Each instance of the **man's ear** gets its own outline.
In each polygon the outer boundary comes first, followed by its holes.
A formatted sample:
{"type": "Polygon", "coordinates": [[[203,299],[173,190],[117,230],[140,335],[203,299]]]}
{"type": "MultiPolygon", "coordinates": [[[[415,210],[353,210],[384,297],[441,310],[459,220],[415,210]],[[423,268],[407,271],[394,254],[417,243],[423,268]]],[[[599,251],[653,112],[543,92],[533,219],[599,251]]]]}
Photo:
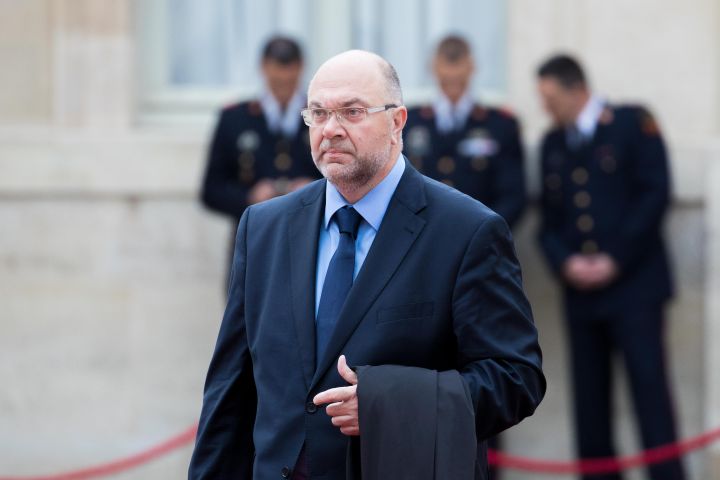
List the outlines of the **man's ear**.
{"type": "Polygon", "coordinates": [[[392,140],[393,144],[398,144],[402,135],[402,131],[406,123],[408,114],[406,106],[400,106],[395,108],[392,117],[392,129],[393,133],[392,140]]]}

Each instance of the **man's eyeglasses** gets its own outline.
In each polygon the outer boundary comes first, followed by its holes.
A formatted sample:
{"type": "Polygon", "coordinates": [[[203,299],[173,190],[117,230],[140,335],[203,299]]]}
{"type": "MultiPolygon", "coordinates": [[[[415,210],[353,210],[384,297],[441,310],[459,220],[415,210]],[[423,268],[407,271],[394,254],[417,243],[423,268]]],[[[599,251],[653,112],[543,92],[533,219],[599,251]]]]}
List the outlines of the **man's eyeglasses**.
{"type": "Polygon", "coordinates": [[[329,120],[330,116],[334,113],[338,122],[343,125],[348,125],[360,123],[370,114],[385,111],[392,108],[397,108],[396,104],[388,104],[383,106],[366,108],[367,107],[346,107],[333,109],[319,108],[310,108],[302,110],[301,114],[306,125],[310,127],[315,126],[322,126],[329,120]]]}

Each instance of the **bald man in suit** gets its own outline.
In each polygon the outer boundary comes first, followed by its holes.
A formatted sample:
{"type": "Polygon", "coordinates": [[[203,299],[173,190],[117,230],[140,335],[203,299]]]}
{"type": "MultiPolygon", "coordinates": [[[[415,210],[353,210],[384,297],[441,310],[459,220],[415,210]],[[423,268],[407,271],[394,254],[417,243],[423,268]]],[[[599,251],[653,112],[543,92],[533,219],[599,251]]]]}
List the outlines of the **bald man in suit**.
{"type": "Polygon", "coordinates": [[[348,437],[362,435],[358,418],[357,377],[349,365],[402,365],[437,371],[458,371],[473,409],[477,442],[476,479],[487,479],[485,439],[531,415],[544,395],[545,381],[541,368],[541,355],[531,311],[522,289],[521,274],[506,221],[479,202],[418,173],[402,155],[402,130],[407,118],[397,73],[387,61],[369,52],[349,51],[328,60],[316,73],[308,90],[308,108],[301,113],[310,130],[312,158],[325,178],[291,194],[248,207],[238,227],[229,300],[208,374],[198,435],[188,477],[192,479],[239,478],[261,480],[283,478],[345,480],[348,437]]]}

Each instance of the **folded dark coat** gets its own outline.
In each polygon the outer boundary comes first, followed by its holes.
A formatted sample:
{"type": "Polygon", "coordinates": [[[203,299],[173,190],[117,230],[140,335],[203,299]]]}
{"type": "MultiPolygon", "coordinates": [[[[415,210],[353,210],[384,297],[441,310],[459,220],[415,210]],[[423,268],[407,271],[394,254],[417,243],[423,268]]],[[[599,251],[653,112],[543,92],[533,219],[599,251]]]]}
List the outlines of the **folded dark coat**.
{"type": "Polygon", "coordinates": [[[476,440],[474,412],[469,390],[458,372],[453,370],[443,372],[413,367],[385,365],[357,368],[358,378],[359,417],[361,436],[352,438],[348,452],[348,480],[483,480],[487,478],[487,459],[485,443],[476,440]]]}

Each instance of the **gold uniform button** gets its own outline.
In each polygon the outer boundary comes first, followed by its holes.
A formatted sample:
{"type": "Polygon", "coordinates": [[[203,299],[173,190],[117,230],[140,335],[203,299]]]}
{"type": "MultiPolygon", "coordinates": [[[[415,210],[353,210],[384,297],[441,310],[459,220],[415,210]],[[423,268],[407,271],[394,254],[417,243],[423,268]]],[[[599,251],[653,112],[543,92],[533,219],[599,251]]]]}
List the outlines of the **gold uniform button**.
{"type": "Polygon", "coordinates": [[[443,179],[442,182],[443,183],[447,185],[447,186],[454,187],[454,182],[451,180],[447,179],[443,179]]]}
{"type": "Polygon", "coordinates": [[[589,207],[591,203],[591,197],[588,192],[583,190],[578,192],[574,196],[574,203],[577,208],[584,209],[589,207]]]}
{"type": "Polygon", "coordinates": [[[571,175],[573,182],[581,186],[586,184],[588,180],[589,176],[588,172],[585,168],[581,167],[576,167],[573,171],[571,175]]]}
{"type": "Polygon", "coordinates": [[[437,164],[437,169],[440,173],[445,175],[449,175],[453,173],[455,169],[455,162],[453,158],[448,156],[445,156],[440,158],[437,164]]]}
{"type": "Polygon", "coordinates": [[[586,254],[590,254],[597,253],[599,250],[598,243],[592,240],[587,240],[585,241],[584,241],[581,247],[582,253],[586,254]]]}
{"type": "Polygon", "coordinates": [[[477,157],[472,158],[471,163],[472,168],[477,171],[481,171],[485,170],[488,166],[488,161],[486,157],[479,156],[477,157]]]}
{"type": "Polygon", "coordinates": [[[577,226],[580,231],[584,233],[587,233],[593,230],[594,226],[594,221],[591,215],[587,214],[583,214],[578,217],[577,222],[577,226]]]}
{"type": "Polygon", "coordinates": [[[252,168],[254,164],[255,160],[255,159],[254,155],[250,152],[244,152],[240,154],[239,161],[241,168],[252,168]]]}
{"type": "Polygon", "coordinates": [[[545,183],[548,189],[553,190],[559,190],[562,184],[562,180],[560,175],[556,173],[548,174],[545,179],[545,183]]]}
{"type": "Polygon", "coordinates": [[[280,171],[286,171],[290,169],[292,165],[292,159],[288,154],[282,153],[276,156],[274,162],[275,168],[280,171]]]}

